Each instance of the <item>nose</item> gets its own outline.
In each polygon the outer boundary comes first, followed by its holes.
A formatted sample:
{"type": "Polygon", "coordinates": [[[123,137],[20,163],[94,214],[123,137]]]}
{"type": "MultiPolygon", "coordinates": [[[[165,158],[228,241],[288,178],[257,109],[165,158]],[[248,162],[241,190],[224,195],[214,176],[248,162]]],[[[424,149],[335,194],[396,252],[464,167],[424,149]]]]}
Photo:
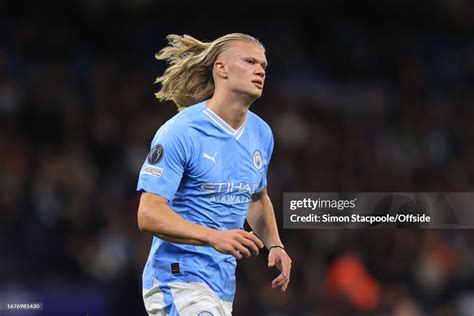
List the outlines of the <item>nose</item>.
{"type": "Polygon", "coordinates": [[[260,64],[257,68],[257,71],[256,69],[255,74],[263,78],[265,77],[265,70],[260,64]]]}

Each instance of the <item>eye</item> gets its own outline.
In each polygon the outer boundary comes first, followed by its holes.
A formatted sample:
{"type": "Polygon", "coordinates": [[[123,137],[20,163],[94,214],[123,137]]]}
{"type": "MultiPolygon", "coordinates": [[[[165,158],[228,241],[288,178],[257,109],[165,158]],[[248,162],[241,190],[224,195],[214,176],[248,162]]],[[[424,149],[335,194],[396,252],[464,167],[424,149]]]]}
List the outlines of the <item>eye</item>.
{"type": "Polygon", "coordinates": [[[251,65],[255,64],[255,61],[250,59],[248,59],[245,61],[249,64],[253,64],[251,65]]]}

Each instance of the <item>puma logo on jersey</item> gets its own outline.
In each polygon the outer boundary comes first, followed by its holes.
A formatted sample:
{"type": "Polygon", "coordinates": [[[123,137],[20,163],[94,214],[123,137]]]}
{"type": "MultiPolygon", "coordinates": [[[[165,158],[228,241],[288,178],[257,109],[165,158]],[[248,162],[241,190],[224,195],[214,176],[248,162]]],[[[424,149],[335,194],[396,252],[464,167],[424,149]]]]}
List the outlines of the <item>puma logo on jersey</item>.
{"type": "Polygon", "coordinates": [[[212,157],[208,154],[204,152],[203,154],[203,158],[209,159],[210,160],[214,162],[215,163],[216,163],[215,156],[216,158],[217,152],[212,157]]]}

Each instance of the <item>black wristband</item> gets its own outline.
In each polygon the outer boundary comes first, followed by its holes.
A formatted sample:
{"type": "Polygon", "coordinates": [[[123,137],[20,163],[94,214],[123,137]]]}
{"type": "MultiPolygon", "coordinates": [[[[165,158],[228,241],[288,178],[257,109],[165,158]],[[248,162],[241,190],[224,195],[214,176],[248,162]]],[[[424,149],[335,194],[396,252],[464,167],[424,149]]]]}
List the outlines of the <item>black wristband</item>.
{"type": "Polygon", "coordinates": [[[273,248],[280,248],[284,250],[286,248],[283,246],[275,245],[270,247],[269,246],[268,251],[269,251],[273,248]]]}

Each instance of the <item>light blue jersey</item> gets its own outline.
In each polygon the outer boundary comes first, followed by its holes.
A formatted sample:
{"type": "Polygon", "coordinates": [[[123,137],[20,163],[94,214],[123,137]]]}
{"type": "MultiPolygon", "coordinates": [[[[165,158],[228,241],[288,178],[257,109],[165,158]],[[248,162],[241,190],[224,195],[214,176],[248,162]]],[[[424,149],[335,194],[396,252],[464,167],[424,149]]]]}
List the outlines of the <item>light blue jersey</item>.
{"type": "MultiPolygon", "coordinates": [[[[220,230],[239,229],[243,227],[252,195],[267,187],[266,175],[273,148],[273,137],[269,126],[255,114],[249,111],[245,123],[236,131],[208,108],[205,101],[182,110],[159,129],[152,142],[150,152],[141,170],[137,187],[137,191],[155,193],[168,199],[170,208],[190,222],[220,230]]],[[[157,282],[165,294],[165,305],[171,308],[173,302],[166,285],[172,282],[198,282],[205,283],[224,301],[232,301],[235,293],[235,276],[236,260],[233,256],[221,253],[209,246],[196,246],[171,243],[154,237],[143,275],[143,289],[149,289],[157,282]]]]}

